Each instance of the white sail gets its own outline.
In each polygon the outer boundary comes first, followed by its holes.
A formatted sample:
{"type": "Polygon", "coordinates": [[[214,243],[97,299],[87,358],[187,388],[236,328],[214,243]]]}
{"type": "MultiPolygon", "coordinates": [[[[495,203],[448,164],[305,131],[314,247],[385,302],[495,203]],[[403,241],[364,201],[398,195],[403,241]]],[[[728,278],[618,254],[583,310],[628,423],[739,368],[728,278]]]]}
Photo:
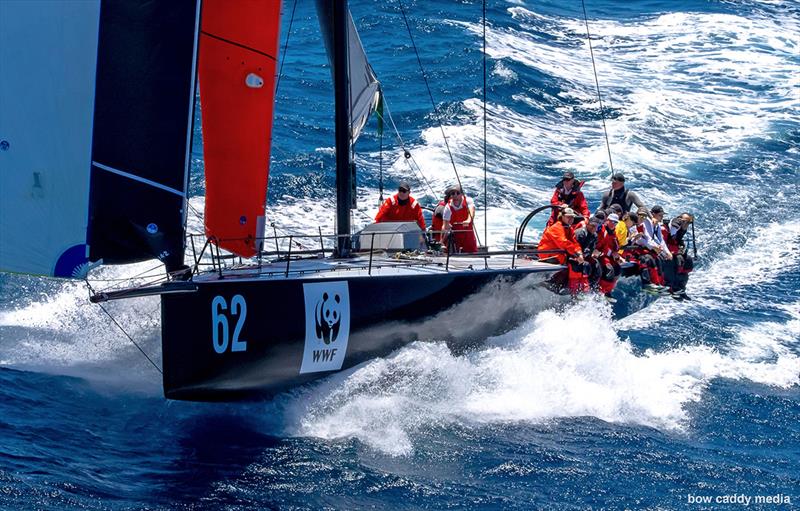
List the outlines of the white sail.
{"type": "Polygon", "coordinates": [[[86,247],[96,65],[100,8],[100,1],[67,2],[60,0],[1,0],[0,5],[0,194],[0,270],[44,275],[69,276],[81,271],[87,259],[86,247]]]}

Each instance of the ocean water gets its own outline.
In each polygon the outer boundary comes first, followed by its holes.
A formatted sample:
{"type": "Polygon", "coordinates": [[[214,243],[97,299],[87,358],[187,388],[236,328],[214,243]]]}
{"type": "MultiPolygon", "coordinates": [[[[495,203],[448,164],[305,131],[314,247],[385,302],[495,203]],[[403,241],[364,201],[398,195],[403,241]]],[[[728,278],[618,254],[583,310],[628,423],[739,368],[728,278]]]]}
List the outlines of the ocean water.
{"type": "MultiPolygon", "coordinates": [[[[631,282],[622,284],[615,308],[592,298],[532,316],[521,325],[467,353],[454,354],[435,337],[265,402],[242,404],[182,403],[162,399],[159,375],[88,298],[84,284],[0,275],[0,509],[377,509],[460,508],[497,509],[792,509],[800,500],[800,175],[800,5],[797,1],[588,1],[587,7],[614,166],[649,205],[662,204],[669,214],[695,212],[700,259],[687,287],[693,301],[644,300],[631,282]]],[[[377,209],[380,168],[388,192],[402,179],[411,181],[415,197],[429,205],[455,177],[436,117],[440,118],[461,179],[479,206],[478,226],[488,212],[488,241],[506,247],[528,210],[547,202],[560,173],[571,169],[582,179],[591,210],[597,206],[610,174],[580,2],[488,1],[488,200],[483,197],[481,98],[482,75],[481,2],[403,0],[439,114],[432,110],[397,2],[351,0],[351,8],[375,72],[381,80],[398,133],[387,127],[382,160],[373,119],[358,144],[358,224],[365,224],[377,209]],[[404,159],[397,134],[414,159],[404,159]]],[[[298,1],[278,94],[267,216],[282,231],[333,225],[333,110],[330,77],[311,2],[298,1]]],[[[158,363],[160,359],[159,300],[139,299],[108,304],[110,312],[158,363]]],[[[199,233],[203,206],[202,146],[196,124],[190,226],[199,233]]],[[[151,270],[154,264],[102,270],[98,278],[117,279],[151,270]]],[[[283,42],[293,4],[285,1],[283,42]]]]}

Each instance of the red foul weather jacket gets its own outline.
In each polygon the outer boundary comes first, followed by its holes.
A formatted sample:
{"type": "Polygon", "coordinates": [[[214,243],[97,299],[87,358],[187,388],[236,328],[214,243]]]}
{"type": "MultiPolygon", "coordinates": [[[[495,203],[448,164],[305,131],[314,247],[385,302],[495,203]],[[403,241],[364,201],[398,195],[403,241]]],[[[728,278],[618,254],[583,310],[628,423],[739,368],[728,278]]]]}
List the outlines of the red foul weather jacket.
{"type": "MultiPolygon", "coordinates": [[[[575,239],[574,232],[571,226],[564,225],[561,221],[557,222],[546,228],[538,245],[538,250],[565,250],[570,256],[581,253],[581,248],[579,244],[575,239]]],[[[567,257],[563,254],[541,254],[539,259],[547,259],[551,257],[555,257],[561,265],[565,264],[567,257]]]]}
{"type": "Polygon", "coordinates": [[[407,204],[400,204],[397,193],[392,196],[386,199],[380,208],[375,218],[375,222],[395,222],[412,221],[417,222],[421,229],[425,231],[426,225],[423,215],[422,208],[416,200],[409,195],[407,204]]]}

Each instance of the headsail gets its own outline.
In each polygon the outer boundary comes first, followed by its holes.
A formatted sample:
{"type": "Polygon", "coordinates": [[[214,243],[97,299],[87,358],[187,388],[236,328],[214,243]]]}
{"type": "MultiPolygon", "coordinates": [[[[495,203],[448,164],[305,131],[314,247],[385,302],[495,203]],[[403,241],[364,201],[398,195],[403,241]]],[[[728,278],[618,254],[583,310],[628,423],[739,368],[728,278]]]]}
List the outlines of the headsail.
{"type": "Polygon", "coordinates": [[[206,235],[228,251],[247,257],[254,255],[258,249],[258,238],[263,236],[274,97],[275,76],[280,22],[280,0],[252,1],[204,0],[203,5],[199,68],[206,189],[205,220],[206,235]]]}
{"type": "Polygon", "coordinates": [[[0,156],[0,270],[41,275],[70,276],[87,258],[86,236],[89,189],[98,26],[100,15],[100,2],[66,2],[55,0],[46,2],[12,1],[0,1],[0,156]]]}
{"type": "MultiPolygon", "coordinates": [[[[350,12],[348,13],[349,69],[351,108],[351,143],[355,143],[368,120],[377,107],[380,97],[380,83],[368,61],[350,12]]],[[[333,49],[332,14],[332,0],[317,0],[316,5],[321,30],[328,55],[331,62],[333,49]]]]}
{"type": "Polygon", "coordinates": [[[194,59],[199,15],[198,0],[175,2],[112,0],[77,2],[51,1],[41,2],[6,0],[0,2],[0,158],[0,190],[0,270],[67,277],[82,277],[89,260],[120,263],[156,258],[175,264],[182,263],[189,142],[194,85],[194,59]]]}
{"type": "Polygon", "coordinates": [[[165,262],[168,269],[183,264],[184,235],[194,88],[196,45],[199,16],[198,1],[175,1],[161,2],[117,0],[104,0],[102,4],[99,40],[92,162],[89,241],[91,261],[102,259],[106,263],[124,263],[156,258],[165,262]]]}

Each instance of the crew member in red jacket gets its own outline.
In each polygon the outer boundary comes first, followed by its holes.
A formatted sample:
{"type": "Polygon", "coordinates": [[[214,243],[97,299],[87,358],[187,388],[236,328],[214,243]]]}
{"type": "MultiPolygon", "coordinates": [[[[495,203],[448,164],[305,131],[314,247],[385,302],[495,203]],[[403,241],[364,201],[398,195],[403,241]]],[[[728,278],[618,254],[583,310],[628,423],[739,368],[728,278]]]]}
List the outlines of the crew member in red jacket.
{"type": "Polygon", "coordinates": [[[381,206],[375,218],[376,223],[385,222],[396,222],[413,221],[417,223],[424,232],[426,225],[423,215],[422,208],[416,200],[410,196],[410,185],[406,182],[401,182],[398,188],[398,192],[391,197],[387,198],[381,206]]]}
{"type": "MultiPolygon", "coordinates": [[[[581,189],[585,181],[577,181],[572,171],[567,171],[563,173],[561,181],[558,182],[550,202],[554,206],[568,207],[572,209],[585,219],[589,219],[590,215],[587,202],[581,189]]],[[[558,210],[554,208],[547,225],[551,225],[555,223],[558,215],[558,210]]]]}
{"type": "Polygon", "coordinates": [[[550,254],[544,253],[539,256],[541,262],[555,263],[567,266],[567,287],[573,294],[585,290],[586,273],[588,269],[585,264],[581,246],[576,239],[573,227],[575,212],[570,208],[563,208],[559,214],[555,223],[546,228],[541,239],[538,244],[538,251],[560,250],[565,252],[550,254]]]}
{"type": "Polygon", "coordinates": [[[618,278],[621,273],[620,262],[623,262],[623,258],[619,253],[619,243],[616,234],[616,226],[619,221],[619,217],[612,213],[606,217],[606,221],[598,234],[598,238],[596,249],[599,253],[598,259],[601,269],[601,277],[599,281],[599,286],[600,290],[611,304],[616,301],[611,295],[618,278]]]}

